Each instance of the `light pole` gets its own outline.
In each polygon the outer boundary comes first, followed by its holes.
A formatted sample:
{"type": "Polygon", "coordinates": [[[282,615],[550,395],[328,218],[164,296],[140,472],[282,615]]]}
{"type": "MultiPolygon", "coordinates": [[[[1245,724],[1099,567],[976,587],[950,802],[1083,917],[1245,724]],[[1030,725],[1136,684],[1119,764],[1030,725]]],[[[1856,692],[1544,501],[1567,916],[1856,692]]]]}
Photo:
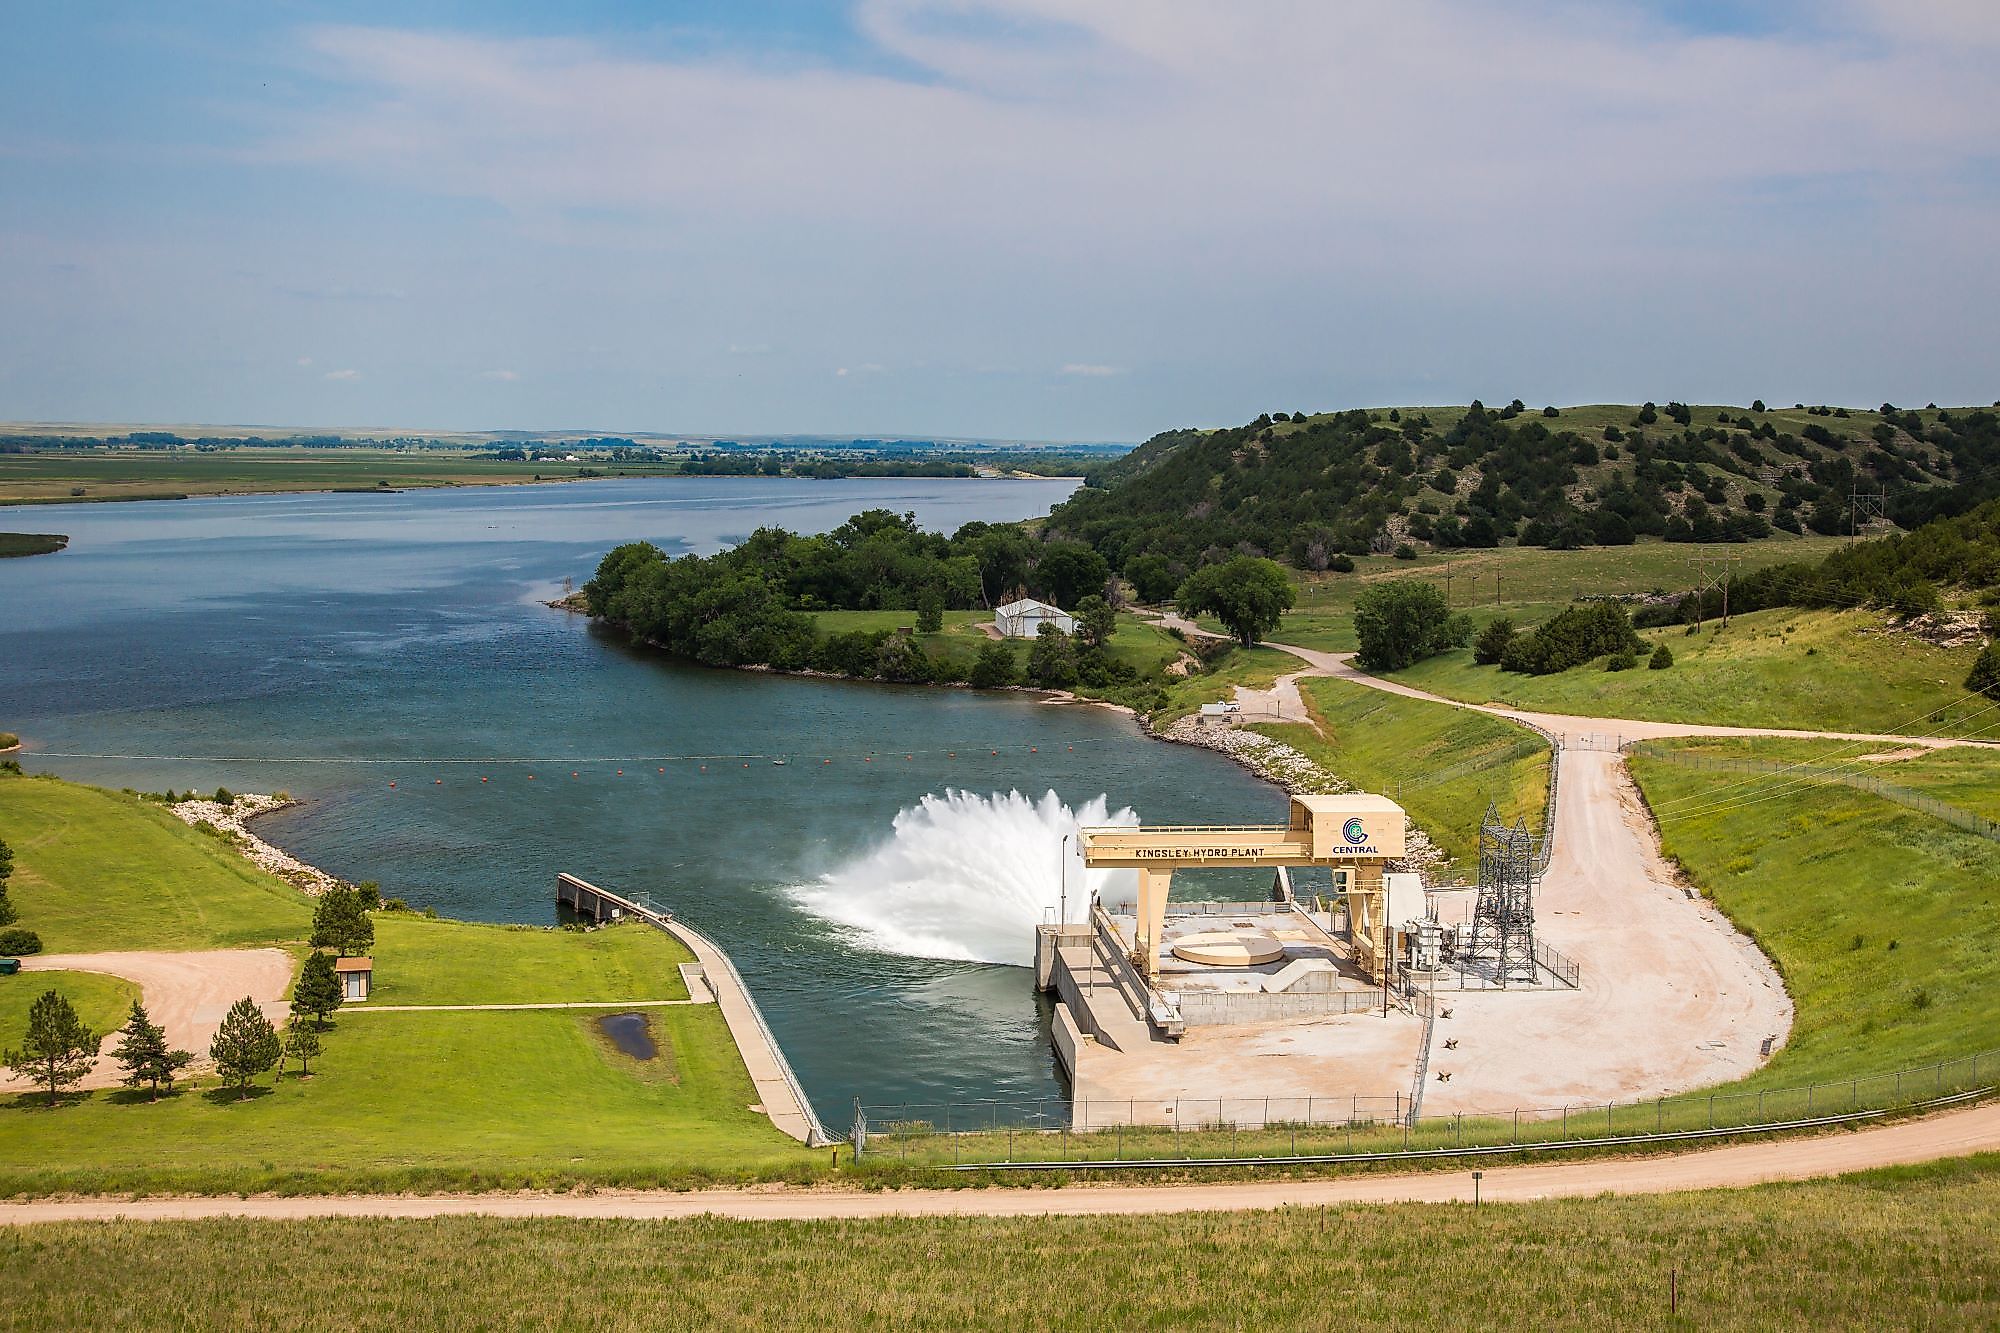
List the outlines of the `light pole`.
{"type": "Polygon", "coordinates": [[[1066,905],[1067,859],[1067,846],[1073,834],[1065,833],[1062,838],[1059,854],[1059,908],[1058,931],[1067,924],[1066,905]]]}

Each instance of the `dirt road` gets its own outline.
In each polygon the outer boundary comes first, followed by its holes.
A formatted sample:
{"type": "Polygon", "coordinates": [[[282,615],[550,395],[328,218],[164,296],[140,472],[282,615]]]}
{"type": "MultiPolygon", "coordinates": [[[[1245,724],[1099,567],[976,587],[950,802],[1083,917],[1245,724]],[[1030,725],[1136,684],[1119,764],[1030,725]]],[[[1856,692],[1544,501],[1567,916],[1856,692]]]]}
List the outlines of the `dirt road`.
{"type": "MultiPolygon", "coordinates": [[[[423,1218],[453,1216],[667,1219],[708,1215],[754,1220],[951,1216],[1126,1215],[1392,1202],[1471,1202],[1473,1188],[1468,1169],[1321,1180],[1161,1185],[872,1191],[769,1189],[413,1196],[72,1198],[0,1204],[0,1225],[123,1218],[148,1221],[232,1217],[274,1220],[325,1217],[423,1218]]],[[[1505,1202],[1605,1194],[1648,1194],[1820,1177],[2000,1149],[2000,1104],[1905,1123],[1828,1136],[1739,1145],[1672,1156],[1482,1168],[1481,1200],[1505,1202]]]]}
{"type": "MultiPolygon", "coordinates": [[[[198,1065],[206,1062],[210,1042],[231,1004],[247,995],[275,1022],[281,1022],[287,1013],[283,997],[294,970],[291,957],[279,949],[185,951],[181,953],[119,952],[38,955],[23,959],[23,972],[78,971],[112,975],[137,983],[152,1021],[164,1028],[170,1046],[196,1053],[198,1065]]],[[[81,1086],[87,1089],[117,1086],[121,1070],[103,1053],[81,1086]]],[[[16,1092],[30,1086],[26,1079],[0,1079],[0,1092],[16,1092]]],[[[108,1034],[100,1049],[108,1053],[116,1041],[108,1034]]]]}

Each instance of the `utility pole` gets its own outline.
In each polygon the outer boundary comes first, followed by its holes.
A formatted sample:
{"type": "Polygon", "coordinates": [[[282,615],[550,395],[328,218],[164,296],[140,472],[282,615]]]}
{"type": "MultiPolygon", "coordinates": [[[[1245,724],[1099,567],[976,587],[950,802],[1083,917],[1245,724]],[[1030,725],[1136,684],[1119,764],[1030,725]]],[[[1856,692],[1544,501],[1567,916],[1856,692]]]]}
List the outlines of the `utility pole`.
{"type": "Polygon", "coordinates": [[[1452,604],[1451,590],[1454,577],[1453,572],[1447,571],[1445,574],[1447,603],[1448,609],[1452,604]]]}
{"type": "Polygon", "coordinates": [[[1872,518],[1886,518],[1885,492],[1861,493],[1851,485],[1850,502],[1850,546],[1857,540],[1859,530],[1872,518]]]}

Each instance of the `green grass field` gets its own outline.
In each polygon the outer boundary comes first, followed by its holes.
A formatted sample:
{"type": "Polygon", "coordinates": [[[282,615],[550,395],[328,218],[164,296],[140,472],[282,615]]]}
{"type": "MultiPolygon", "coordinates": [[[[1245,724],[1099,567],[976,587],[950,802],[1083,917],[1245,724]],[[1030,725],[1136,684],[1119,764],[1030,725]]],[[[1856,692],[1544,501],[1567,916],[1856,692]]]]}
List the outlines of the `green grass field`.
{"type": "MultiPolygon", "coordinates": [[[[1712,899],[1776,961],[1797,1008],[1792,1035],[1770,1064],[1742,1086],[1777,1085],[1850,1077],[1994,1048],[2000,1023],[2000,845],[1874,795],[1841,786],[1789,782],[1782,776],[1702,771],[1639,754],[1630,763],[1662,830],[1663,845],[1712,899]]],[[[1711,754],[1769,754],[1739,741],[1705,741],[1698,751],[1711,754]]]]}
{"type": "Polygon", "coordinates": [[[1263,724],[1254,729],[1294,746],[1322,767],[1361,788],[1397,799],[1409,814],[1456,863],[1453,869],[1469,875],[1476,860],[1478,823],[1490,799],[1510,822],[1525,815],[1532,829],[1541,827],[1548,777],[1548,746],[1535,732],[1503,720],[1446,705],[1405,698],[1344,681],[1321,678],[1301,682],[1319,729],[1302,724],[1263,724]]]}
{"type": "Polygon", "coordinates": [[[48,953],[128,949],[193,949],[260,945],[303,940],[311,922],[308,899],[251,865],[224,842],[195,832],[157,805],[119,793],[43,778],[0,775],[0,837],[14,848],[18,865],[8,887],[23,926],[37,930],[48,953]]]}
{"type": "Polygon", "coordinates": [[[375,916],[377,969],[370,1005],[435,1005],[686,999],[688,995],[677,966],[694,958],[678,941],[642,923],[628,922],[585,933],[439,920],[380,912],[375,916]]]}
{"type": "Polygon", "coordinates": [[[1152,715],[1155,725],[1162,725],[1195,712],[1205,703],[1233,698],[1236,686],[1254,689],[1268,689],[1278,677],[1300,671],[1304,664],[1291,654],[1262,646],[1248,649],[1236,648],[1212,669],[1182,678],[1166,677],[1167,704],[1152,715]]]}
{"type": "Polygon", "coordinates": [[[1347,1324],[1420,1328],[1980,1328],[2000,1321],[2000,1159],[1991,1156],[1814,1182],[1672,1195],[1471,1206],[1393,1205],[1141,1217],[904,1219],[818,1222],[503,1220],[489,1218],[49,1224],[0,1231],[0,1280],[9,1289],[9,1318],[24,1327],[104,1327],[128,1321],[283,1329],[352,1327],[546,1328],[1281,1329],[1347,1324]]]}
{"type": "Polygon", "coordinates": [[[0,1051],[17,1048],[26,1034],[30,1006],[47,991],[53,988],[71,1003],[82,1023],[99,1038],[124,1025],[132,1000],[139,998],[139,988],[123,979],[96,973],[57,970],[25,972],[9,977],[0,977],[0,1051]]]}
{"type": "MultiPolygon", "coordinates": [[[[617,1053],[592,1026],[601,1010],[339,1014],[310,1080],[265,1077],[247,1101],[222,1096],[210,1080],[156,1104],[121,1093],[87,1093],[52,1111],[28,1095],[0,1103],[0,1193],[16,1195],[64,1190],[407,1189],[586,1183],[665,1184],[792,1175],[819,1164],[750,1108],[756,1095],[718,1009],[708,1005],[647,1009],[663,1058],[642,1064],[617,1053]]],[[[297,950],[310,925],[308,900],[146,801],[48,779],[0,775],[0,833],[16,850],[12,895],[23,924],[54,949],[192,949],[275,943],[297,950]]],[[[374,1004],[479,1004],[686,998],[677,965],[690,956],[671,936],[631,923],[585,934],[462,923],[378,913],[374,1004]]],[[[91,987],[98,979],[72,974],[89,1023],[120,1022],[131,991],[91,987]]],[[[0,980],[0,1034],[47,984],[27,974],[0,980]]]]}
{"type": "MultiPolygon", "coordinates": [[[[1863,732],[1906,731],[1911,734],[1955,734],[1980,705],[1960,702],[1976,648],[1940,649],[1904,634],[1880,632],[1885,622],[1880,613],[1779,609],[1734,617],[1728,630],[1686,635],[1681,629],[1644,631],[1646,642],[1667,644],[1676,660],[1670,669],[1605,672],[1600,661],[1539,678],[1475,665],[1468,650],[1449,651],[1393,675],[1404,683],[1447,697],[1561,713],[1734,725],[1863,732]]],[[[1966,724],[1975,729],[1991,722],[1986,716],[1966,724]]]]}

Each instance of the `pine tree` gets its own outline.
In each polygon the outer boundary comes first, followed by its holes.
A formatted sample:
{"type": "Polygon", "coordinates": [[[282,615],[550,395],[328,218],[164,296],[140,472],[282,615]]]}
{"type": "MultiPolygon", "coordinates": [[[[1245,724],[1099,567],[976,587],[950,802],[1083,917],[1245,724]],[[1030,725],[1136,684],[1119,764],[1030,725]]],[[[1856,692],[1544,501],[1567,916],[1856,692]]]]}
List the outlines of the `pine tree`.
{"type": "Polygon", "coordinates": [[[310,945],[314,948],[328,948],[342,955],[363,955],[372,948],[374,933],[372,922],[361,904],[360,896],[354,888],[343,884],[335,886],[321,895],[315,910],[310,945]]]}
{"type": "Polygon", "coordinates": [[[23,1047],[6,1051],[5,1062],[14,1073],[26,1076],[47,1090],[51,1107],[55,1106],[62,1090],[80,1082],[90,1069],[99,1041],[83,1024],[68,1001],[52,988],[32,1003],[23,1047]]]}
{"type": "Polygon", "coordinates": [[[327,1019],[344,998],[339,980],[333,969],[334,959],[332,955],[315,950],[307,959],[295,985],[291,1008],[294,1021],[304,1014],[315,1018],[317,1026],[323,1028],[327,1019]]]}
{"type": "Polygon", "coordinates": [[[241,1095],[247,1095],[250,1083],[258,1075],[270,1070],[277,1064],[281,1054],[280,1040],[275,1030],[250,997],[246,996],[235,1003],[227,1013],[211,1044],[210,1055],[216,1064],[225,1087],[238,1087],[241,1095]]]}
{"type": "Polygon", "coordinates": [[[0,926],[12,925],[18,918],[8,893],[8,882],[13,869],[13,855],[11,849],[4,840],[0,840],[0,926]]]}
{"type": "Polygon", "coordinates": [[[296,1059],[299,1064],[299,1074],[302,1078],[308,1075],[308,1060],[320,1054],[322,1046],[317,1024],[302,1021],[302,1015],[296,1014],[286,1027],[284,1054],[287,1058],[296,1059]]]}
{"type": "Polygon", "coordinates": [[[122,1083],[129,1087],[150,1086],[153,1100],[157,1100],[162,1091],[171,1091],[175,1075],[193,1060],[192,1052],[171,1049],[166,1040],[164,1029],[152,1023],[143,1005],[134,1000],[127,1022],[120,1031],[121,1041],[112,1054],[127,1071],[122,1083]]]}

